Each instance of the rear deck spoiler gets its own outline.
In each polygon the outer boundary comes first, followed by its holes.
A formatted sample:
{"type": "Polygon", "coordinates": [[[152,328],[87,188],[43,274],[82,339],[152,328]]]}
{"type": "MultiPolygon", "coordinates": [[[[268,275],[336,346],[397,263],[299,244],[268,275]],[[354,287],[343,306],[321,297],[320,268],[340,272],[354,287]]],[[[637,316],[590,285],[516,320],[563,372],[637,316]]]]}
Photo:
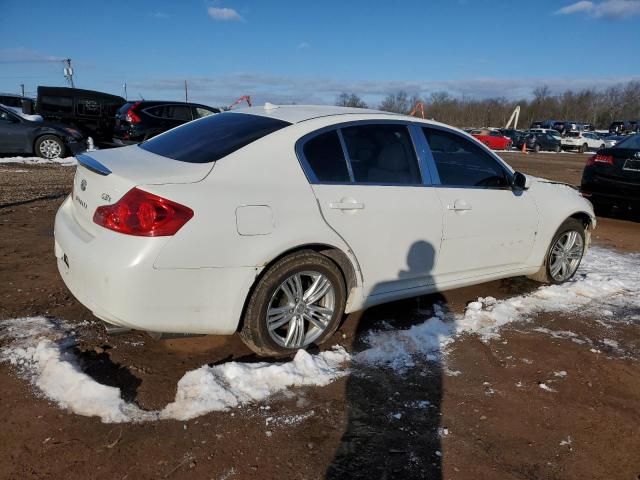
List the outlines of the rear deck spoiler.
{"type": "Polygon", "coordinates": [[[76,156],[78,163],[89,170],[93,172],[103,176],[107,176],[113,172],[108,168],[93,158],[85,154],[81,154],[76,156]]]}

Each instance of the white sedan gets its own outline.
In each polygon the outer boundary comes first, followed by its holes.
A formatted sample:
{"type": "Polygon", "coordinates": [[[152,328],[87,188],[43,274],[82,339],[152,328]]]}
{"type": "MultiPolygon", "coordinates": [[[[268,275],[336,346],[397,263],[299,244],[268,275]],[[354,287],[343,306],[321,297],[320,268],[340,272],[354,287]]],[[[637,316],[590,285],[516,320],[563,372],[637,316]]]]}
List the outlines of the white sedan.
{"type": "Polygon", "coordinates": [[[261,355],[283,355],[329,339],[346,313],[387,302],[501,278],[526,275],[543,282],[562,283],[573,277],[586,250],[595,219],[591,204],[569,186],[516,173],[488,148],[460,130],[436,122],[370,110],[313,106],[274,106],[270,104],[207,117],[176,128],[141,144],[79,156],[72,194],[60,207],[55,221],[55,251],[61,276],[72,293],[98,317],[111,325],[157,332],[193,334],[231,334],[238,331],[248,346],[261,355]]]}

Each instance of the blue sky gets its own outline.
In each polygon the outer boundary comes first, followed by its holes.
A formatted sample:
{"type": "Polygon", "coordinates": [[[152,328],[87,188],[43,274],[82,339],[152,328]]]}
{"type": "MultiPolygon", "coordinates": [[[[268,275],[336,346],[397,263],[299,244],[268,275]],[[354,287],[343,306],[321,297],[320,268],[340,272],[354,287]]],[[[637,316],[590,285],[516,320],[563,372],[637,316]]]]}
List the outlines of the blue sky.
{"type": "Polygon", "coordinates": [[[0,0],[0,29],[3,39],[0,48],[0,91],[18,92],[20,82],[32,93],[38,85],[65,85],[60,58],[69,57],[74,61],[76,86],[123,95],[122,83],[127,82],[129,98],[181,99],[184,79],[190,85],[190,98],[216,106],[229,104],[240,95],[251,94],[256,102],[332,103],[340,91],[356,92],[375,105],[385,94],[402,89],[425,96],[444,89],[454,95],[527,97],[535,87],[545,84],[557,92],[567,88],[604,87],[640,77],[640,0],[512,0],[334,1],[166,0],[60,1],[0,0]]]}

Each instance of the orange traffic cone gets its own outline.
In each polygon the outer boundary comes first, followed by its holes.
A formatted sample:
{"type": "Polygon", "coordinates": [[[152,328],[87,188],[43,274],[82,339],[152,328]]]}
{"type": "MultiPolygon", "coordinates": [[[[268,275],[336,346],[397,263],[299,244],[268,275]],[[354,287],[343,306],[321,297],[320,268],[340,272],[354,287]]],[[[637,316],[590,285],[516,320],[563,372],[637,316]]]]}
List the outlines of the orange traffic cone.
{"type": "Polygon", "coordinates": [[[528,154],[526,146],[526,138],[523,142],[521,150],[522,153],[526,155],[527,154],[528,154]]]}

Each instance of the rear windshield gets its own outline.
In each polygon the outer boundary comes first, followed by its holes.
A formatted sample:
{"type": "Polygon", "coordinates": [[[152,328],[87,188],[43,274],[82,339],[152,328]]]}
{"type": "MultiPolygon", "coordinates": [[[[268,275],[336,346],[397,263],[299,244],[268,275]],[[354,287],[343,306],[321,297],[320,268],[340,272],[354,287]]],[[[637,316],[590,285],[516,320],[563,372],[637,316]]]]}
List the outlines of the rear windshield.
{"type": "Polygon", "coordinates": [[[199,120],[187,123],[166,133],[140,144],[140,148],[156,154],[180,161],[191,163],[208,163],[218,160],[259,139],[291,124],[277,119],[254,115],[235,113],[222,113],[209,116],[199,120]]]}

